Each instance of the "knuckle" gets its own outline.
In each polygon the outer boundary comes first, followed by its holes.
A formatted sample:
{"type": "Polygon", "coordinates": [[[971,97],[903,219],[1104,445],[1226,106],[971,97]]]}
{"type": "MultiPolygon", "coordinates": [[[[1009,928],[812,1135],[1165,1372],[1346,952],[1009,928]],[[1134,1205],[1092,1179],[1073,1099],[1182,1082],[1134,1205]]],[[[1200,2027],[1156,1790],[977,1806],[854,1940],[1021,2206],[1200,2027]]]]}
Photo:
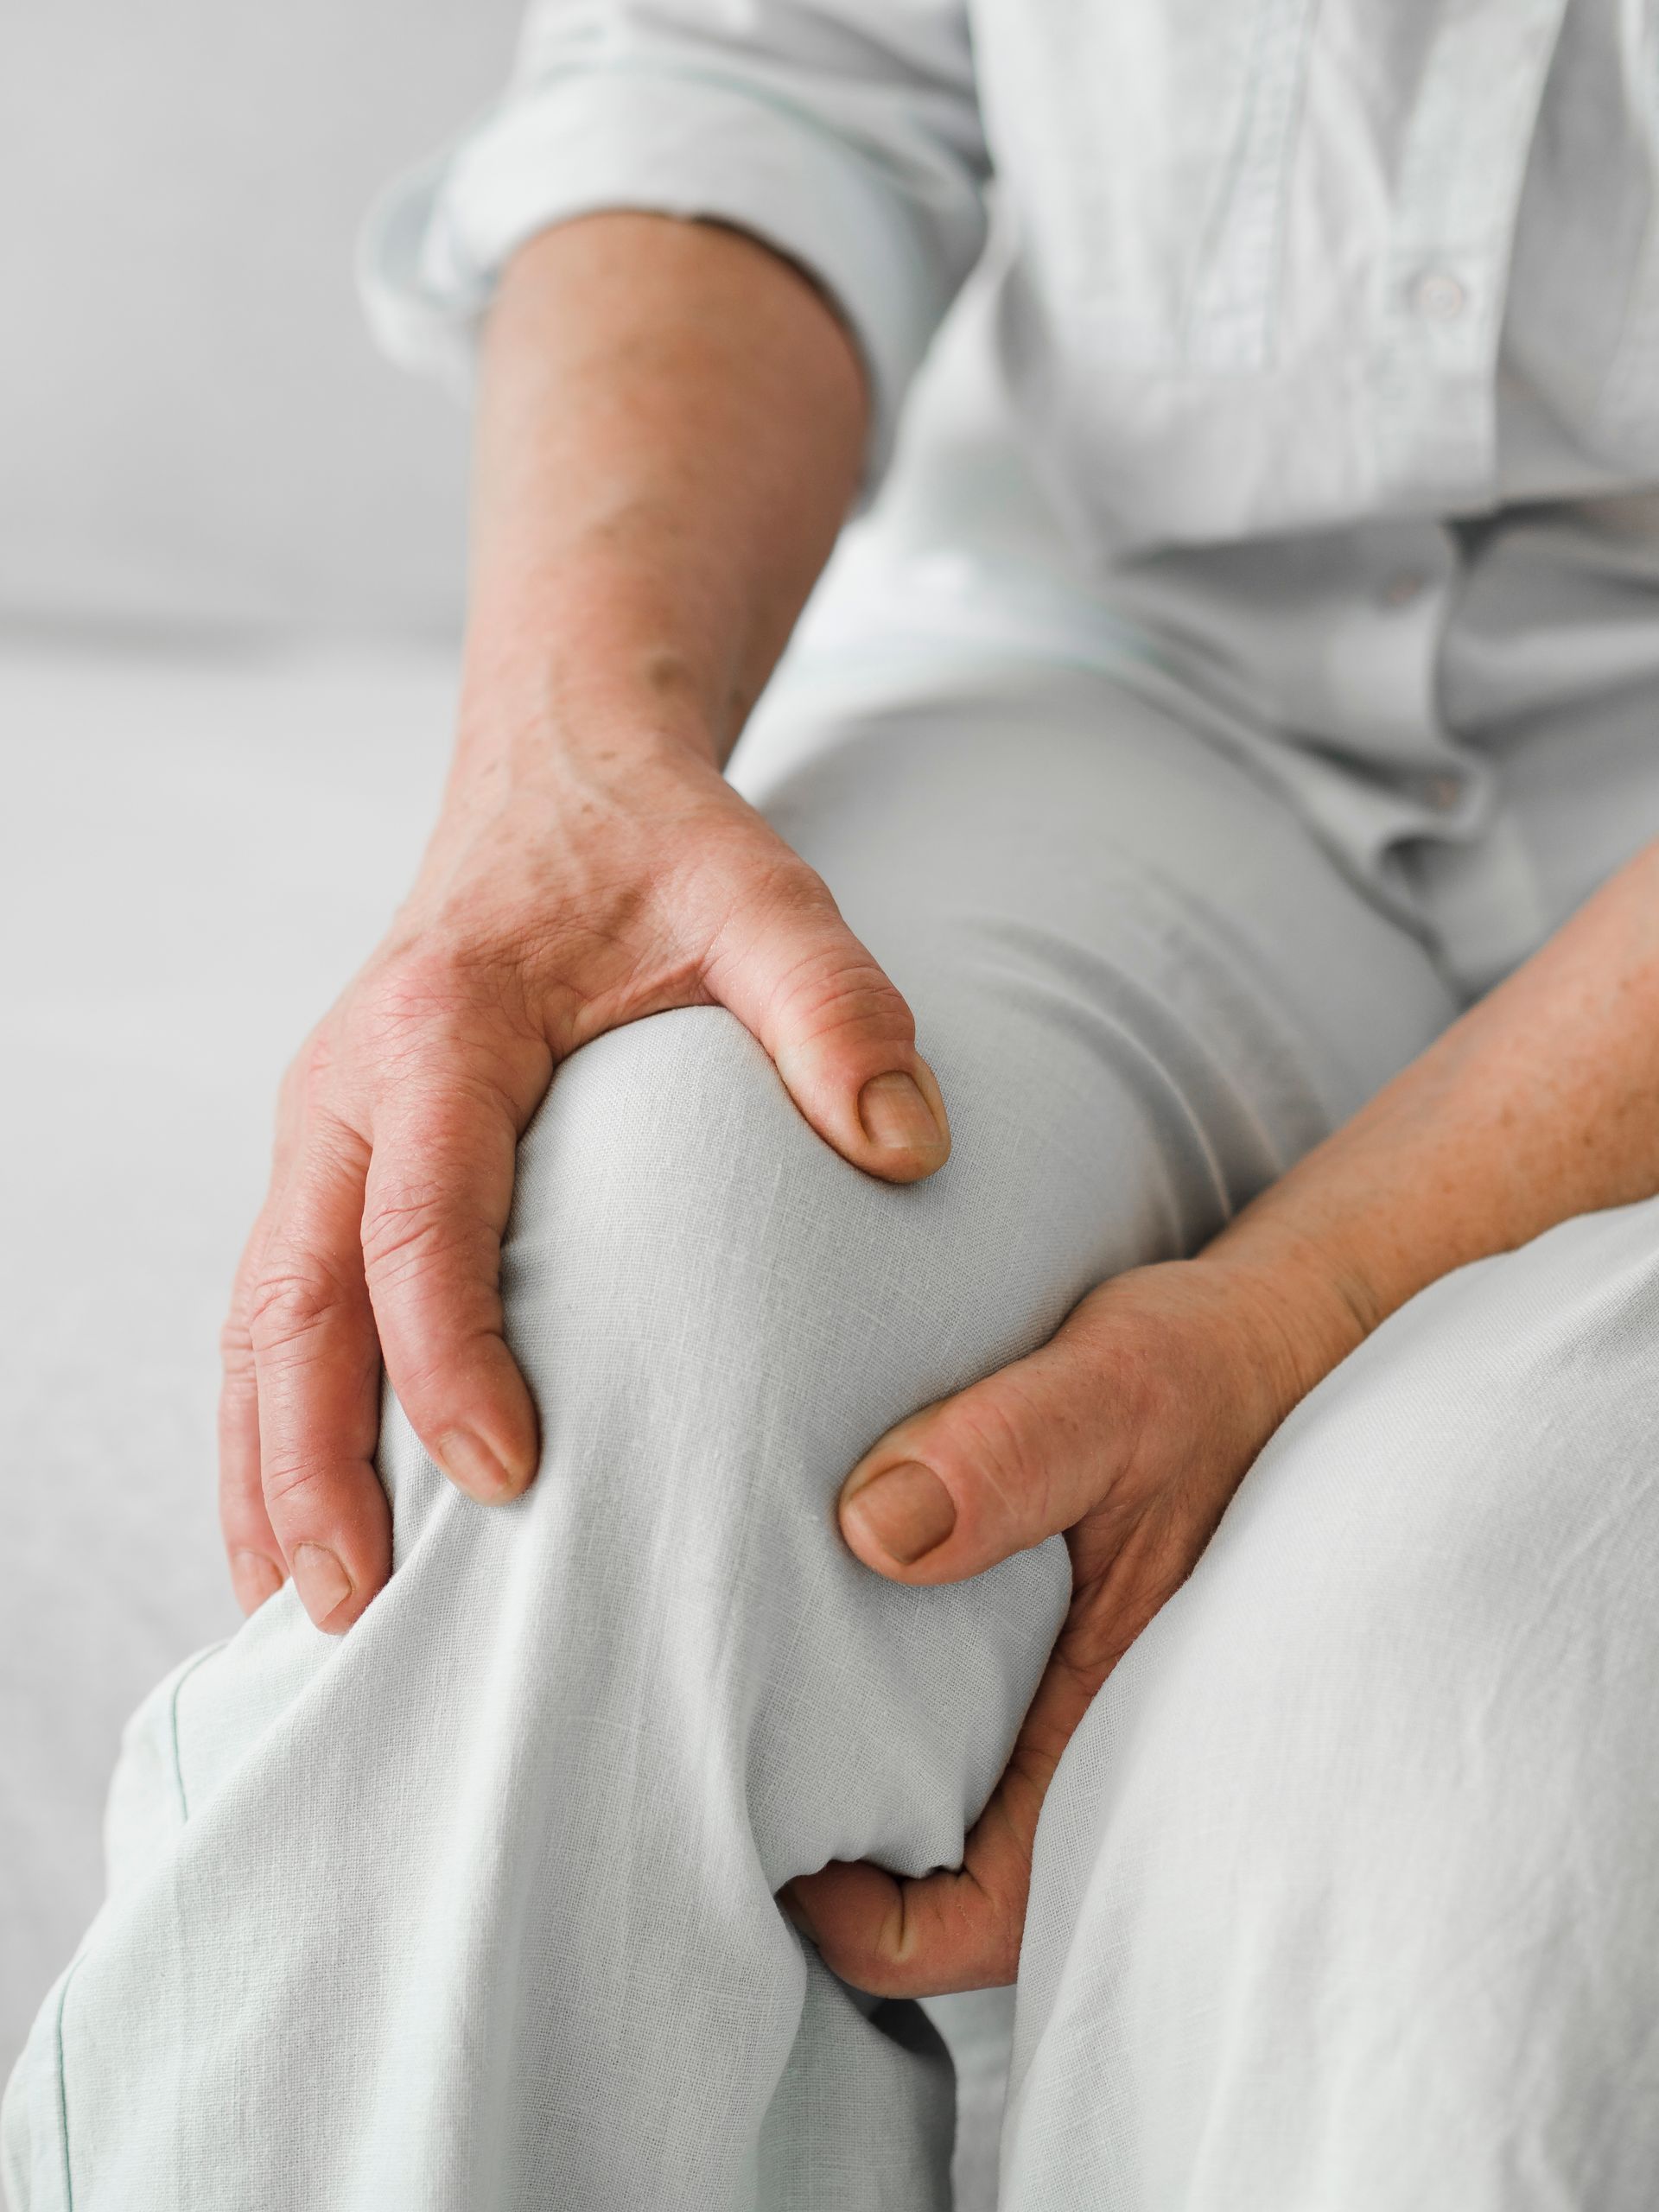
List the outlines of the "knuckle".
{"type": "Polygon", "coordinates": [[[753,887],[757,906],[771,926],[787,925],[820,940],[826,936],[844,939],[847,927],[830,888],[817,873],[791,853],[785,853],[779,863],[762,872],[753,887]]]}
{"type": "Polygon", "coordinates": [[[323,1023],[308,1036],[284,1076],[279,1095],[279,1118],[285,1122],[306,1118],[325,1106],[333,1093],[337,1072],[338,1047],[332,1023],[323,1023]]]}
{"type": "Polygon", "coordinates": [[[247,1323],[241,1316],[233,1314],[222,1325],[219,1339],[219,1351],[222,1374],[226,1385],[251,1386],[255,1372],[254,1350],[247,1323]]]}
{"type": "Polygon", "coordinates": [[[722,925],[713,933],[704,972],[711,983],[733,969],[751,966],[767,975],[767,993],[775,1013],[789,1016],[816,1033],[832,1034],[836,1030],[874,1027],[902,1043],[913,1043],[914,1026],[908,1007],[878,962],[849,931],[829,888],[815,871],[792,854],[785,853],[740,881],[722,925]]]}
{"type": "Polygon", "coordinates": [[[522,961],[515,951],[497,943],[423,940],[389,957],[359,1003],[359,1012],[378,1042],[418,1051],[435,1037],[445,1038],[483,1022],[523,1021],[525,995],[522,961]]]}
{"type": "Polygon", "coordinates": [[[251,1350],[256,1357],[299,1353],[349,1306],[346,1288],[321,1265],[294,1262],[266,1273],[255,1285],[250,1297],[248,1330],[251,1350]]]}
{"type": "Polygon", "coordinates": [[[424,941],[391,956],[377,975],[367,1003],[380,1022],[417,1028],[444,1019],[473,1002],[485,963],[467,960],[456,949],[424,941]]]}
{"type": "Polygon", "coordinates": [[[896,1938],[897,1914],[889,1914],[874,1927],[830,1928],[822,1931],[817,1941],[821,1957],[836,1974],[856,1987],[882,1998],[908,1995],[911,1968],[898,1953],[896,1938]]]}
{"type": "Polygon", "coordinates": [[[1042,1455],[1031,1450],[1028,1410],[1011,1376],[997,1377],[995,1384],[969,1391],[957,1402],[936,1446],[949,1463],[960,1467],[1011,1505],[1022,1505],[1041,1469],[1042,1455]]]}
{"type": "Polygon", "coordinates": [[[423,1116],[504,1110],[517,1119],[547,1080],[545,1027],[520,957],[499,949],[421,946],[392,956],[352,1007],[350,1050],[372,1095],[385,1103],[418,1101],[423,1116]]]}
{"type": "Polygon", "coordinates": [[[294,1503],[318,1495],[324,1480],[325,1468],[315,1459],[307,1459],[292,1452],[264,1454],[260,1469],[261,1489],[267,1506],[277,1518],[286,1510],[291,1521],[294,1503]]]}
{"type": "Polygon", "coordinates": [[[363,1226],[363,1250],[367,1279],[375,1287],[387,1287],[435,1270],[460,1268],[482,1258],[490,1236],[484,1224],[471,1224],[457,1211],[452,1193],[437,1186],[378,1200],[363,1226]]]}
{"type": "Polygon", "coordinates": [[[870,1994],[887,2000],[925,1994],[927,1980],[913,1964],[898,1961],[887,1953],[870,1944],[831,1945],[825,1961],[840,1978],[870,1994]]]}
{"type": "Polygon", "coordinates": [[[982,1542],[1001,1548],[1030,1541],[1033,1531],[1052,1524],[1069,1495],[1065,1476],[1082,1448],[1068,1432],[1069,1423],[1052,1399],[1018,1363],[963,1393],[949,1408],[924,1455],[935,1462],[965,1508],[964,1532],[976,1547],[982,1542]]]}
{"type": "Polygon", "coordinates": [[[907,1049],[914,1045],[915,1025],[908,1007],[871,955],[842,947],[812,946],[783,966],[773,986],[777,1010],[817,1041],[828,1043],[846,1036],[879,1036],[883,1042],[907,1049]]]}

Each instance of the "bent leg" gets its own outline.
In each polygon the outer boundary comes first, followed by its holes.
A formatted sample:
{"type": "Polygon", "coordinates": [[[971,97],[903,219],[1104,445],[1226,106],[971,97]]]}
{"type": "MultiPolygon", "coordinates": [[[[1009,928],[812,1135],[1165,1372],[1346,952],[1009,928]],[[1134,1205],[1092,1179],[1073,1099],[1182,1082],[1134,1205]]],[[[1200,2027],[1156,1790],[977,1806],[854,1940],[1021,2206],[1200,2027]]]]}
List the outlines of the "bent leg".
{"type": "Polygon", "coordinates": [[[772,1903],[779,1885],[833,1856],[872,1855],[909,1872],[952,1862],[1005,1755],[1065,1603],[1067,1563],[1057,1542],[956,1591],[912,1592],[866,1573],[839,1545],[832,1510],[843,1473],[891,1421],[1030,1348],[1103,1275],[1192,1246],[1428,1038],[1451,1011],[1421,953],[1359,900],[1271,795],[1176,725],[1100,680],[1008,677],[766,740],[747,772],[910,998],[953,1110],[957,1153],[933,1182],[901,1190],[862,1179],[805,1127],[754,1041],[718,1009],[666,1014],[600,1039],[566,1064],[524,1142],[503,1277],[510,1336],[543,1412],[544,1463],[522,1503],[481,1510],[442,1484],[393,1408],[381,1449],[397,1532],[392,1583],[342,1642],[313,1632],[289,1592],[168,1686],[139,1719],[118,1796],[116,1893],[42,2020],[7,2107],[7,2156],[20,2206],[154,2208],[504,2212],[509,2208],[920,2207],[942,2201],[950,2077],[912,2012],[869,2012],[809,1958],[772,1903]]]}
{"type": "Polygon", "coordinates": [[[1659,1892],[1653,1847],[1659,1794],[1659,1200],[1572,1220],[1519,1252],[1465,1268],[1414,1300],[1300,1408],[1254,1467],[1197,1571],[1110,1679],[1064,1759],[1039,1830],[1020,1981],[1002,2198],[1007,2212],[1059,2212],[1076,2205],[1240,2212],[1341,2206],[1344,2212],[1641,2212],[1659,2175],[1659,1892]]]}

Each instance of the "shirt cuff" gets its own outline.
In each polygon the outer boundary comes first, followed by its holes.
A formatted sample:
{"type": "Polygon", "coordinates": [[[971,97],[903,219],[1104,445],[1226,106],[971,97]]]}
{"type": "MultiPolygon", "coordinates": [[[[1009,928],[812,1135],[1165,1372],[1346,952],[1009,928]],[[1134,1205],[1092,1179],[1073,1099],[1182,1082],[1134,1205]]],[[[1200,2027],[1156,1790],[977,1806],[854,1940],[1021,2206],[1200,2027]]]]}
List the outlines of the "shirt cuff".
{"type": "Polygon", "coordinates": [[[866,465],[866,496],[885,469],[907,386],[982,240],[983,215],[976,200],[968,222],[982,227],[966,238],[960,197],[940,179],[936,206],[918,211],[916,184],[885,175],[880,162],[803,111],[711,77],[677,71],[628,70],[575,73],[518,97],[446,153],[392,183],[370,212],[359,247],[359,282],[372,333],[392,359],[467,390],[478,325],[503,266],[516,248],[544,227],[581,214],[625,208],[721,220],[751,234],[805,269],[833,300],[859,345],[869,378],[872,417],[866,465]],[[956,231],[946,252],[937,250],[940,227],[956,231]]]}

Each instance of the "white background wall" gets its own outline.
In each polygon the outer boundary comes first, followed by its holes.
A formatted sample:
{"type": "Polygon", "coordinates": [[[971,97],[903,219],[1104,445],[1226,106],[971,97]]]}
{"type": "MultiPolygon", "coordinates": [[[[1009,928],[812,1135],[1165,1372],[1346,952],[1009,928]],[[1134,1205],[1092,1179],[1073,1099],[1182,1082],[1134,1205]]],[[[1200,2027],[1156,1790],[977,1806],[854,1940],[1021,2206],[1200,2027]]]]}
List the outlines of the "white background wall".
{"type": "Polygon", "coordinates": [[[0,620],[115,627],[449,633],[457,620],[465,424],[453,402],[383,365],[360,327],[351,278],[353,232],[369,199],[391,172],[430,150],[493,94],[509,59],[520,0],[15,0],[0,18],[0,620]]]}

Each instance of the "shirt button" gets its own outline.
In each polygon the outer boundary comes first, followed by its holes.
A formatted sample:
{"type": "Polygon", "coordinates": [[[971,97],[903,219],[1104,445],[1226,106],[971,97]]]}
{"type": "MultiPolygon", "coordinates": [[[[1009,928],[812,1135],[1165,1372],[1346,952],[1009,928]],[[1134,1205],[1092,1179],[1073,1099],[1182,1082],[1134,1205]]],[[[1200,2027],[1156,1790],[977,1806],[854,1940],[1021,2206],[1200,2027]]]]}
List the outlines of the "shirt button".
{"type": "Polygon", "coordinates": [[[1467,292],[1462,282],[1447,270],[1430,270],[1419,276],[1412,288],[1411,301],[1417,313],[1427,320],[1446,323],[1460,316],[1467,302],[1467,292]]]}
{"type": "Polygon", "coordinates": [[[1384,605],[1391,608],[1402,608],[1410,605],[1421,597],[1426,588],[1427,580],[1420,572],[1402,570],[1391,576],[1382,586],[1381,597],[1384,605]]]}

